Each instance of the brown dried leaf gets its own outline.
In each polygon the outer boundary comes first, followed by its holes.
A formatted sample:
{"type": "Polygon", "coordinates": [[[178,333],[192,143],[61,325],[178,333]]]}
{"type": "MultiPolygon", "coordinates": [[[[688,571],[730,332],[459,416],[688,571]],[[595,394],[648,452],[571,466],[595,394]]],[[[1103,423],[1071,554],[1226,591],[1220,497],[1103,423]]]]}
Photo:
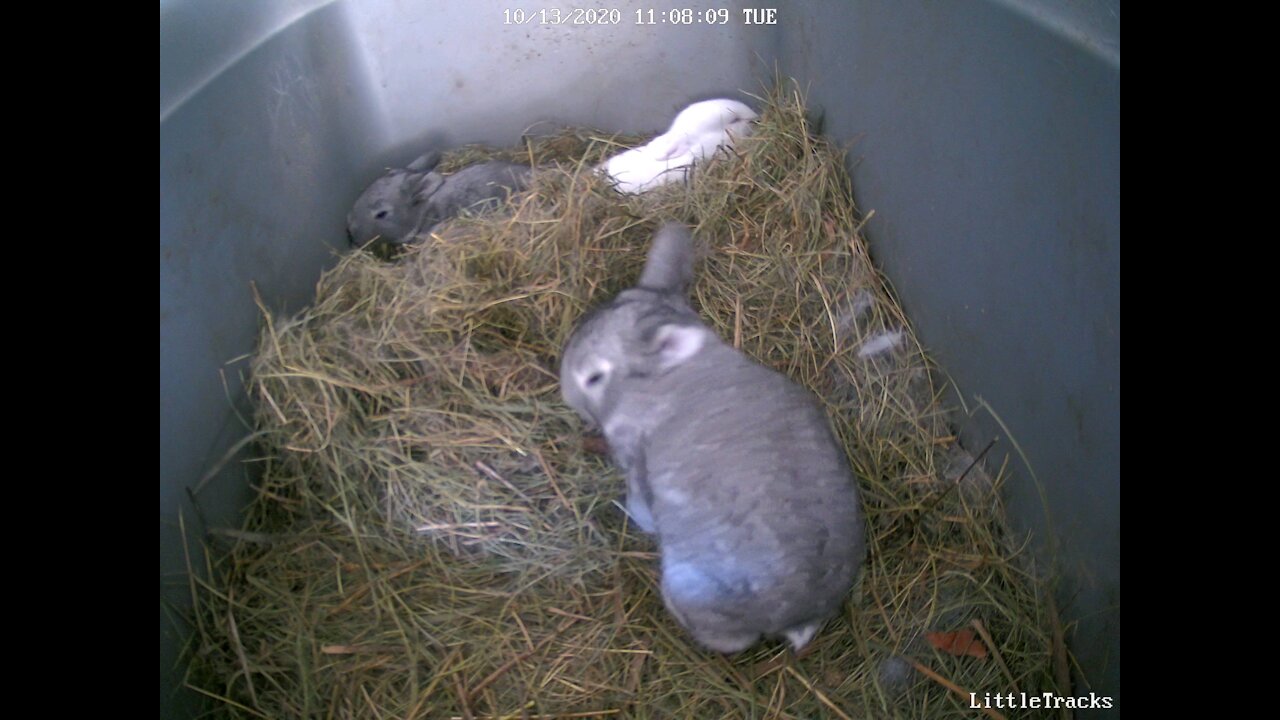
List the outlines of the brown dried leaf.
{"type": "Polygon", "coordinates": [[[963,629],[949,632],[932,632],[926,633],[926,637],[933,647],[944,652],[958,656],[970,656],[984,659],[988,653],[987,649],[971,630],[963,629]]]}

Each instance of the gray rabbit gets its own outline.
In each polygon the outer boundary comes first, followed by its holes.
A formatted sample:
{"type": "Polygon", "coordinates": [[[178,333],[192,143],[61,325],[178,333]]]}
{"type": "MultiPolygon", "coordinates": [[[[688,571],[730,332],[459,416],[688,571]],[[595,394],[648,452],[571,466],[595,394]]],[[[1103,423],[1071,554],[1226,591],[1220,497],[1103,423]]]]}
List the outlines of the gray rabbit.
{"type": "Polygon", "coordinates": [[[616,462],[627,477],[627,512],[643,531],[655,533],[661,553],[661,590],[667,608],[702,646],[732,654],[753,645],[761,636],[785,636],[797,652],[838,609],[863,561],[865,542],[857,490],[844,452],[812,393],[726,344],[694,313],[686,297],[692,278],[693,245],[687,227],[667,223],[656,234],[638,285],[584,316],[566,346],[559,373],[565,403],[603,430],[616,462]]]}
{"type": "Polygon", "coordinates": [[[491,161],[468,166],[447,177],[433,170],[440,160],[440,152],[432,151],[420,156],[405,169],[392,169],[372,183],[357,200],[347,218],[350,243],[360,248],[378,238],[384,244],[399,245],[426,236],[434,226],[466,210],[478,212],[495,206],[509,195],[527,187],[530,167],[502,161],[491,161]]]}

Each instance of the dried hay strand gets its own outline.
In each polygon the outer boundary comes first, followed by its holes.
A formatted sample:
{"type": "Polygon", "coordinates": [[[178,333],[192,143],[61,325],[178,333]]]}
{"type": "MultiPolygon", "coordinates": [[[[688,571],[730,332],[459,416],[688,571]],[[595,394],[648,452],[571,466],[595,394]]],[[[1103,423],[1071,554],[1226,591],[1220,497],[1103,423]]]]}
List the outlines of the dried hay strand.
{"type": "MultiPolygon", "coordinates": [[[[623,141],[594,132],[568,131],[498,155],[537,163],[531,187],[499,211],[451,221],[393,263],[354,251],[320,279],[314,305],[290,319],[266,312],[249,388],[256,404],[258,486],[242,530],[216,534],[208,563],[196,577],[188,686],[215,700],[222,716],[271,718],[974,717],[963,694],[1055,690],[1051,666],[1052,630],[1035,567],[1006,526],[996,477],[958,446],[936,374],[888,286],[867,255],[840,150],[812,132],[800,93],[781,84],[765,96],[756,133],[682,183],[630,198],[616,193],[590,169],[623,141]],[[828,623],[799,658],[774,641],[729,658],[697,649],[664,610],[657,587],[655,546],[615,507],[624,485],[603,456],[584,447],[582,424],[560,400],[555,372],[560,349],[582,312],[636,281],[654,227],[664,217],[689,222],[701,247],[692,303],[722,337],[819,394],[857,472],[867,523],[870,557],[841,615],[828,623]],[[943,654],[924,641],[924,632],[973,626],[991,647],[987,659],[943,654]]],[[[469,147],[441,164],[446,169],[495,154],[469,147]]]]}

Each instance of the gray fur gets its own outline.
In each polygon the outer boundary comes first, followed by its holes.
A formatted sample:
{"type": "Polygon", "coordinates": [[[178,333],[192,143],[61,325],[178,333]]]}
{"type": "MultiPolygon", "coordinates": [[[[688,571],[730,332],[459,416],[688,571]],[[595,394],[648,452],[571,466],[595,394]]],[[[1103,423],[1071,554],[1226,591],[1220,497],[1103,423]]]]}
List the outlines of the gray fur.
{"type": "Polygon", "coordinates": [[[705,647],[728,654],[748,648],[763,635],[787,637],[798,651],[839,607],[863,560],[865,544],[857,492],[845,454],[812,393],[722,342],[689,306],[685,293],[692,275],[692,247],[688,229],[667,225],[657,234],[639,284],[584,317],[567,344],[561,364],[561,389],[567,404],[603,429],[617,463],[628,478],[627,512],[640,528],[656,533],[661,552],[663,599],[671,614],[705,647]]]}
{"type": "Polygon", "coordinates": [[[465,211],[480,212],[496,206],[512,193],[527,187],[530,168],[509,162],[491,161],[469,166],[451,175],[445,176],[433,170],[440,160],[439,152],[425,153],[404,169],[392,169],[372,183],[357,200],[347,217],[349,238],[353,246],[361,247],[375,240],[392,245],[399,245],[425,237],[436,225],[465,211]]]}
{"type": "Polygon", "coordinates": [[[638,284],[643,287],[666,291],[681,297],[685,296],[692,282],[693,250],[688,229],[676,223],[665,223],[659,229],[654,238],[645,267],[638,284]]]}

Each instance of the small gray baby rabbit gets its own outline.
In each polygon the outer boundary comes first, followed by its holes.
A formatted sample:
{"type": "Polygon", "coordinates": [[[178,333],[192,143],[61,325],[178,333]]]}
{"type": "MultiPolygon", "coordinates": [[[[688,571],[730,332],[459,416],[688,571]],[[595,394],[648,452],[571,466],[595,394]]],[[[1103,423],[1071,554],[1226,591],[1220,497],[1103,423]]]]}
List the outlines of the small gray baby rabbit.
{"type": "Polygon", "coordinates": [[[797,652],[838,609],[864,559],[865,539],[857,492],[846,457],[817,401],[807,390],[724,343],[694,312],[686,297],[692,278],[693,249],[688,228],[668,223],[657,232],[638,285],[584,316],[566,346],[559,377],[565,403],[604,431],[616,463],[627,476],[627,512],[643,531],[656,533],[661,555],[661,591],[667,608],[701,645],[724,654],[742,651],[764,636],[785,636],[797,652]]]}
{"type": "Polygon", "coordinates": [[[432,151],[420,156],[405,169],[392,169],[372,183],[357,200],[347,217],[349,237],[352,246],[361,247],[378,238],[385,244],[398,245],[426,236],[434,226],[467,210],[478,212],[496,205],[511,193],[526,188],[530,167],[502,161],[491,161],[468,166],[447,177],[433,170],[440,160],[440,153],[432,151]]]}

